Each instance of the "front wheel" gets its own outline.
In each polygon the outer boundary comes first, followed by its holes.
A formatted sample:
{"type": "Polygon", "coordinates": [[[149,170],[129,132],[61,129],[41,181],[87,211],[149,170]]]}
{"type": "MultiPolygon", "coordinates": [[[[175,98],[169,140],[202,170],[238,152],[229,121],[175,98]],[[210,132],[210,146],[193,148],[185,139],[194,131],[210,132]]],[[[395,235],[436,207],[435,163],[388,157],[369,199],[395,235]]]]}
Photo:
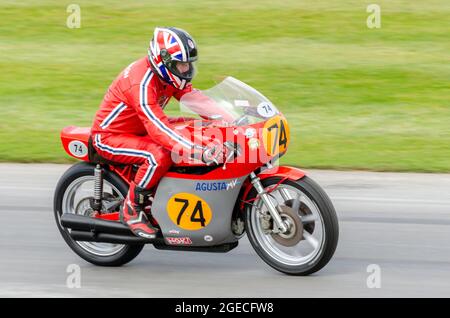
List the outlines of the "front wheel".
{"type": "Polygon", "coordinates": [[[279,184],[282,179],[278,177],[271,177],[260,182],[269,194],[271,199],[278,208],[281,217],[289,227],[288,233],[273,233],[273,221],[265,205],[258,196],[254,188],[247,197],[254,200],[247,204],[245,210],[246,216],[245,220],[248,237],[257,254],[270,266],[281,272],[292,275],[309,275],[319,270],[327,264],[332,257],[337,246],[339,232],[337,216],[331,201],[321,187],[311,179],[306,177],[296,181],[286,180],[279,184]]]}

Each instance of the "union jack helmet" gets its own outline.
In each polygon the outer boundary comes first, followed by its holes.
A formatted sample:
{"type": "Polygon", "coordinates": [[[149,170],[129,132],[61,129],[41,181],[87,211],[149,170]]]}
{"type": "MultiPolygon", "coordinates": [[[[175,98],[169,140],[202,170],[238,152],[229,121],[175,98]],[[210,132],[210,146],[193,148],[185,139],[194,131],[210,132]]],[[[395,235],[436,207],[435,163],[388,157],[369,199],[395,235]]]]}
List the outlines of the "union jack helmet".
{"type": "Polygon", "coordinates": [[[191,36],[185,31],[181,29],[173,27],[157,27],[154,32],[154,36],[150,42],[150,46],[148,50],[148,55],[153,71],[156,72],[161,79],[178,89],[182,89],[193,79],[196,70],[194,64],[198,57],[197,52],[197,45],[191,36]],[[188,63],[189,69],[183,72],[176,67],[179,62],[188,63]]]}

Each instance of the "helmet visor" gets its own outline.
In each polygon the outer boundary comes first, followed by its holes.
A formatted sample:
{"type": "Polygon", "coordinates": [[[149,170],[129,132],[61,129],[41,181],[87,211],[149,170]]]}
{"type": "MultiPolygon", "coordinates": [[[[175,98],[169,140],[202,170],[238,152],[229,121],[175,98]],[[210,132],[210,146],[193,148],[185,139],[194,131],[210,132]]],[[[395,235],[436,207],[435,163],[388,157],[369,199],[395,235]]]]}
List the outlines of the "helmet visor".
{"type": "Polygon", "coordinates": [[[189,81],[191,81],[194,76],[195,76],[196,72],[196,62],[182,62],[174,60],[173,60],[165,64],[169,71],[182,79],[189,81]]]}

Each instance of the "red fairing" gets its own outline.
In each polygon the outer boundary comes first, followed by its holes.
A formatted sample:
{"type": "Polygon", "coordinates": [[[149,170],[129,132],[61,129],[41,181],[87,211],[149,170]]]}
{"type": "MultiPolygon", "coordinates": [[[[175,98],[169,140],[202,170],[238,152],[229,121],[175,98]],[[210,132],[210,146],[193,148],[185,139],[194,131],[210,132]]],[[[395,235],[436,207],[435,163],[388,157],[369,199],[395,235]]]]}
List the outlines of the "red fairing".
{"type": "Polygon", "coordinates": [[[68,126],[62,130],[60,135],[63,146],[66,152],[73,157],[85,161],[89,161],[88,154],[88,142],[90,134],[90,128],[86,127],[82,127],[68,126]]]}
{"type": "MultiPolygon", "coordinates": [[[[246,136],[245,131],[252,128],[256,133],[255,138],[259,140],[263,140],[264,122],[257,123],[244,126],[234,126],[224,127],[222,120],[209,120],[207,126],[201,128],[197,125],[199,121],[193,121],[181,122],[174,125],[174,130],[182,130],[187,132],[192,136],[194,140],[200,140],[204,146],[214,141],[220,143],[227,141],[238,145],[240,150],[240,155],[226,164],[227,170],[218,169],[206,174],[199,176],[192,176],[192,179],[197,178],[208,180],[232,178],[247,175],[263,165],[273,159],[273,156],[269,155],[261,142],[259,147],[253,149],[249,146],[249,142],[252,137],[246,136]]],[[[174,160],[174,166],[187,166],[204,165],[201,161],[174,160]]],[[[180,154],[179,158],[184,158],[187,156],[179,146],[174,153],[180,154]]],[[[167,176],[175,176],[171,173],[168,173],[167,176]]],[[[188,175],[186,178],[190,178],[188,175]]]]}
{"type": "MultiPolygon", "coordinates": [[[[302,178],[306,175],[306,172],[300,169],[295,167],[285,166],[274,166],[273,168],[267,169],[261,172],[258,176],[261,181],[268,178],[273,177],[279,177],[284,179],[288,179],[294,181],[296,181],[302,178]]],[[[242,200],[247,200],[248,194],[253,187],[251,183],[247,181],[243,184],[244,192],[242,196],[242,200]]],[[[244,202],[241,202],[241,211],[244,207],[244,202]]]]}
{"type": "Polygon", "coordinates": [[[273,168],[265,170],[258,175],[261,180],[263,180],[267,178],[275,176],[280,177],[286,177],[291,180],[295,181],[300,179],[304,177],[306,174],[306,172],[298,168],[289,166],[274,166],[273,168]]]}

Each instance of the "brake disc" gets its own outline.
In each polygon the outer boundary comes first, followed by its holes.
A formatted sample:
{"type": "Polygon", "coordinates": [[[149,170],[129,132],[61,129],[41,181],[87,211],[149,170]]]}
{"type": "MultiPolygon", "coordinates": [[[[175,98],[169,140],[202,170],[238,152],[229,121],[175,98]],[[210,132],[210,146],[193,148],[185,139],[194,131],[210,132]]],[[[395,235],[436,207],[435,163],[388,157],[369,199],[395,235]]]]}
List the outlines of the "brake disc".
{"type": "MultiPolygon", "coordinates": [[[[313,214],[312,213],[309,207],[303,202],[301,202],[300,205],[300,207],[298,211],[298,214],[302,217],[309,215],[313,214]]],[[[304,230],[308,232],[309,234],[313,234],[315,227],[315,222],[311,222],[304,225],[304,230]]],[[[293,199],[291,199],[286,201],[285,202],[286,206],[291,207],[292,207],[293,203],[293,199]]]]}
{"type": "Polygon", "coordinates": [[[294,246],[300,242],[303,238],[303,224],[301,220],[299,215],[291,207],[285,206],[280,206],[281,210],[279,213],[282,220],[288,224],[288,231],[284,233],[275,233],[271,234],[272,238],[278,243],[284,246],[289,247],[294,246]]]}
{"type": "Polygon", "coordinates": [[[93,209],[91,208],[89,200],[91,199],[88,196],[87,198],[83,198],[83,199],[79,201],[75,209],[75,214],[79,214],[81,215],[88,216],[92,217],[94,213],[93,209]]]}

